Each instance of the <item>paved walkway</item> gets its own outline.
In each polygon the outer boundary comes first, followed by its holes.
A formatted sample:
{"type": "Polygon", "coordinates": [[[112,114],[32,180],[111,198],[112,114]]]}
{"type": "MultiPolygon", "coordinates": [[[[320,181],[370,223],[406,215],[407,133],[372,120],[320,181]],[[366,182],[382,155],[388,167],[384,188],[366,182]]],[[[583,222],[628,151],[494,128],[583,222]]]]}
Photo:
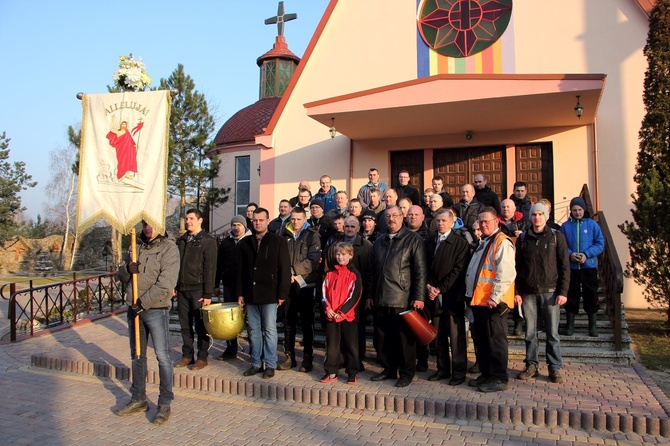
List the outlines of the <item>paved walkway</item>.
{"type": "MultiPolygon", "coordinates": [[[[564,368],[567,384],[559,386],[549,383],[545,375],[528,383],[510,379],[509,391],[486,395],[466,386],[449,387],[446,382],[430,383],[424,379],[431,372],[421,373],[407,389],[396,389],[391,380],[373,384],[368,378],[380,368],[370,363],[357,385],[319,383],[320,364],[309,375],[293,371],[279,372],[272,380],[240,376],[249,364],[241,359],[225,362],[212,361],[202,372],[178,371],[175,375],[176,398],[170,423],[160,427],[149,424],[155,412],[128,418],[117,418],[111,411],[128,401],[128,353],[125,318],[123,314],[16,343],[0,345],[0,391],[3,396],[0,418],[3,441],[19,444],[108,444],[112,442],[174,444],[185,440],[193,444],[336,444],[447,444],[467,442],[473,444],[614,444],[669,443],[668,401],[641,367],[567,363],[564,368]]],[[[173,359],[179,359],[180,338],[172,335],[173,359]]],[[[149,399],[156,402],[157,385],[149,384],[149,399]]],[[[220,354],[223,343],[218,341],[212,349],[213,356],[220,354]]],[[[511,363],[511,375],[521,370],[522,363],[511,363]]],[[[150,357],[150,367],[157,368],[154,360],[150,357]]]]}

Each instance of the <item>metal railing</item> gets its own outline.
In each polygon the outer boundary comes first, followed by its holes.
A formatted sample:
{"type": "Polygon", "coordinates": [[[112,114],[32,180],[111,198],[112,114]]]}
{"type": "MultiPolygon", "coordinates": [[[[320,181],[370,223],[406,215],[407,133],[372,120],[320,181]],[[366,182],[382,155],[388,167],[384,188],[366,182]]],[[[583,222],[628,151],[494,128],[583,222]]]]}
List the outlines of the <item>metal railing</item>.
{"type": "Polygon", "coordinates": [[[68,323],[75,323],[80,320],[96,316],[113,313],[115,308],[124,306],[125,285],[116,279],[116,273],[108,273],[100,275],[39,286],[32,286],[32,280],[29,288],[17,290],[16,283],[10,283],[3,285],[0,289],[0,296],[6,299],[5,294],[7,286],[10,291],[8,314],[10,321],[10,341],[15,342],[19,335],[32,336],[35,332],[68,323]]]}
{"type": "Polygon", "coordinates": [[[592,203],[587,185],[585,184],[582,189],[580,196],[585,200],[588,212],[599,225],[605,241],[605,246],[604,250],[598,258],[598,271],[606,300],[606,309],[613,331],[615,350],[622,351],[622,303],[621,296],[623,292],[624,278],[624,272],[613,241],[612,235],[602,210],[594,214],[592,203]]]}

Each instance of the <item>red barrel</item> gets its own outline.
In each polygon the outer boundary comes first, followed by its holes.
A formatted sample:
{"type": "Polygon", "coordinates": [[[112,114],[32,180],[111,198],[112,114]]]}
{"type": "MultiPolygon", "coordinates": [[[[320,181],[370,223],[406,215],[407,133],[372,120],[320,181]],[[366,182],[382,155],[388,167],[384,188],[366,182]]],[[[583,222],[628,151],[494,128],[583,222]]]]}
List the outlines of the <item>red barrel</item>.
{"type": "Polygon", "coordinates": [[[418,342],[422,345],[426,345],[433,341],[437,335],[437,329],[431,325],[428,321],[414,310],[412,309],[400,313],[400,315],[414,334],[418,342]]]}

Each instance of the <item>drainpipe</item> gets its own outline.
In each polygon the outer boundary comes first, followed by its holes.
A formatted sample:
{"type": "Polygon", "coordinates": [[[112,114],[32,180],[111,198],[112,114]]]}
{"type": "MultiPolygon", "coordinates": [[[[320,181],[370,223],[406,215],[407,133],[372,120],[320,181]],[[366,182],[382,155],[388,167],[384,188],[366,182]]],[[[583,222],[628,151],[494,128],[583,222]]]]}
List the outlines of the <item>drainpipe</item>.
{"type": "Polygon", "coordinates": [[[598,155],[597,130],[596,119],[595,116],[592,125],[591,123],[592,129],[593,159],[594,167],[594,208],[595,206],[594,212],[598,212],[600,210],[599,197],[599,178],[598,173],[599,169],[598,160],[598,155]]]}
{"type": "MultiPolygon", "coordinates": [[[[349,140],[349,172],[348,185],[347,190],[349,191],[353,191],[352,186],[353,188],[353,141],[350,137],[349,140]]],[[[354,196],[350,196],[349,198],[355,198],[354,196]]]]}

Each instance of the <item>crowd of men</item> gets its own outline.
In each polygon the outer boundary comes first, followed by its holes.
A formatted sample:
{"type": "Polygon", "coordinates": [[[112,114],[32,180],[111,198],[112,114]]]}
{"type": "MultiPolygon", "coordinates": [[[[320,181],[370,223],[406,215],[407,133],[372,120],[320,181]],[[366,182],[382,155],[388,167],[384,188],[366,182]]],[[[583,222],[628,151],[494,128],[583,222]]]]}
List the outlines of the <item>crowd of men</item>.
{"type": "MultiPolygon", "coordinates": [[[[199,311],[215,297],[245,306],[251,363],[245,374],[272,378],[277,370],[297,369],[307,374],[314,369],[314,309],[324,302],[322,320],[336,321],[339,316],[326,301],[324,279],[347,254],[346,268],[359,275],[362,286],[355,310],[347,307],[347,321],[357,324],[357,330],[346,328],[347,357],[357,356],[358,364],[348,364],[349,384],[357,382],[351,371],[364,370],[367,318],[373,315],[374,345],[382,371],[370,377],[372,381],[395,379],[397,388],[410,385],[417,371],[426,371],[431,350],[437,355],[437,370],[428,376],[429,381],[447,380],[452,387],[466,382],[466,373],[477,369],[480,375],[466,383],[484,393],[505,390],[508,384],[507,317],[513,313],[516,334],[525,336],[526,366],[517,379],[528,380],[539,375],[537,332],[541,323],[547,334],[547,362],[550,382],[563,383],[559,328],[560,306],[566,305],[567,322],[561,334],[572,335],[581,296],[589,319],[589,336],[598,336],[594,317],[598,309],[596,259],[605,246],[598,225],[590,219],[584,201],[577,196],[570,202],[570,218],[560,227],[550,220],[551,204],[546,199],[531,203],[525,182],[515,182],[512,197],[500,201],[482,173],[460,188],[462,198],[455,202],[438,176],[422,194],[410,184],[410,172],[402,170],[393,189],[381,182],[378,170],[371,167],[367,182],[354,197],[334,187],[328,174],[320,177],[318,192],[312,194],[308,181],[300,181],[297,196],[279,201],[277,217],[271,219],[270,211],[250,202],[246,215],[232,217],[230,230],[219,243],[202,229],[203,215],[195,208],[186,212],[186,233],[177,239],[175,250],[144,221],[139,261],[123,264],[118,276],[127,283],[133,274],[140,275],[139,297],[129,312],[129,322],[136,316],[141,320],[141,352],[137,360],[132,342],[133,382],[131,402],[116,413],[123,416],[148,410],[142,378],[146,372],[146,341],[150,333],[158,356],[161,381],[157,425],[169,419],[172,374],[167,371],[167,329],[162,326],[171,297],[176,296],[183,343],[181,359],[173,367],[206,368],[211,344],[199,311]],[[412,308],[426,314],[439,333],[431,348],[419,344],[401,314],[412,308]],[[476,365],[468,371],[467,363],[466,320],[474,342],[476,365]],[[283,313],[284,344],[282,361],[278,360],[277,311],[283,313]],[[302,361],[299,368],[295,349],[298,322],[302,332],[302,361]],[[178,269],[173,263],[178,254],[178,269]]],[[[237,358],[237,340],[229,341],[219,361],[237,358]]],[[[332,364],[322,382],[333,381],[332,364]]]]}

